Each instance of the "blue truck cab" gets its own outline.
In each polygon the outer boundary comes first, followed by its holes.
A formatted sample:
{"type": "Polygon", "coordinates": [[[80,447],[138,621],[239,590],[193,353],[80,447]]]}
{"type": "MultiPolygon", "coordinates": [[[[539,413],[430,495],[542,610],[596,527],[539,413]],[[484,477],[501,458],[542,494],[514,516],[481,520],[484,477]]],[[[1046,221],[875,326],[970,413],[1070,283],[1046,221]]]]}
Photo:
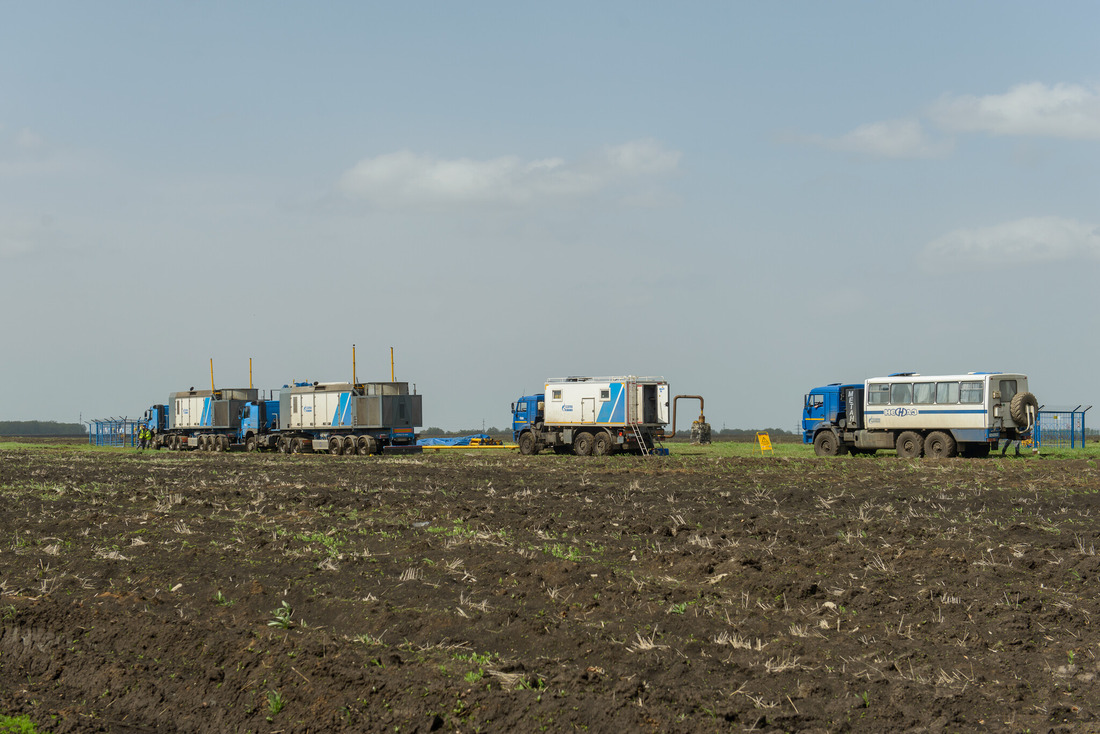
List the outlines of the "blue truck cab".
{"type": "Polygon", "coordinates": [[[168,428],[168,406],[163,404],[158,404],[152,406],[145,411],[143,423],[146,428],[153,434],[153,445],[158,448],[160,447],[156,438],[168,428]]]}
{"type": "Polygon", "coordinates": [[[525,430],[533,428],[544,420],[544,394],[536,394],[522,397],[512,405],[513,421],[512,419],[513,441],[518,441],[520,434],[525,430]]]}
{"type": "Polygon", "coordinates": [[[146,412],[145,410],[144,420],[145,426],[151,431],[155,433],[159,433],[167,429],[168,425],[168,406],[161,404],[151,406],[146,412]]]}
{"type": "Polygon", "coordinates": [[[261,447],[267,447],[279,427],[280,405],[280,400],[261,400],[247,402],[241,409],[239,425],[238,442],[244,445],[247,451],[255,451],[261,447]]]}
{"type": "Polygon", "coordinates": [[[824,426],[829,426],[842,428],[857,427],[850,424],[847,406],[849,391],[862,390],[864,386],[860,384],[831,383],[825,386],[814,388],[805,397],[802,420],[803,444],[813,444],[818,431],[824,426]]]}

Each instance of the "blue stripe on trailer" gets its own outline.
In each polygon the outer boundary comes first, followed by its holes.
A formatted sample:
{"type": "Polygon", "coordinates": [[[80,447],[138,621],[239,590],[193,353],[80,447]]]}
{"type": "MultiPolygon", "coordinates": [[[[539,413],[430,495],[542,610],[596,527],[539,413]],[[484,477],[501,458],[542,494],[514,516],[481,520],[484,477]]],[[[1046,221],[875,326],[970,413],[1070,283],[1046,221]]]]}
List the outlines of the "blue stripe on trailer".
{"type": "Polygon", "coordinates": [[[211,397],[204,398],[202,414],[199,425],[202,426],[207,426],[211,425],[211,397]]]}
{"type": "Polygon", "coordinates": [[[623,383],[610,383],[609,388],[609,395],[610,399],[602,405],[597,418],[597,423],[609,423],[624,422],[625,418],[625,392],[623,383]]]}
{"type": "Polygon", "coordinates": [[[340,398],[334,415],[332,420],[331,425],[335,426],[342,425],[347,425],[348,417],[348,413],[350,409],[351,401],[351,392],[345,392],[340,394],[340,398]]]}
{"type": "MultiPolygon", "coordinates": [[[[913,410],[915,414],[921,415],[930,414],[955,414],[959,415],[968,414],[983,414],[986,412],[983,408],[962,410],[954,409],[928,409],[906,408],[901,408],[908,411],[913,410]]],[[[895,411],[899,408],[887,408],[889,409],[869,410],[865,410],[865,415],[883,415],[890,411],[895,411]]]]}

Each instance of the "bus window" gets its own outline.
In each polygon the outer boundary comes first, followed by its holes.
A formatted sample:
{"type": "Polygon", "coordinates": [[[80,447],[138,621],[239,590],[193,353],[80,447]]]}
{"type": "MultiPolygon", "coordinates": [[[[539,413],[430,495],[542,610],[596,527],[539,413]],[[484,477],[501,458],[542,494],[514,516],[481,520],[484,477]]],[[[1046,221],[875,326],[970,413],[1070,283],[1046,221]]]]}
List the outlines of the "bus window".
{"type": "Polygon", "coordinates": [[[913,386],[914,393],[913,396],[913,402],[919,404],[929,404],[933,403],[935,383],[918,383],[913,386]]]}
{"type": "Polygon", "coordinates": [[[959,401],[959,382],[941,382],[936,384],[936,404],[957,404],[959,401]]]}
{"type": "Polygon", "coordinates": [[[891,386],[891,393],[890,400],[891,404],[908,404],[912,402],[912,389],[913,385],[910,383],[896,383],[891,386]]]}
{"type": "Polygon", "coordinates": [[[868,403],[872,405],[881,405],[889,403],[890,388],[890,384],[870,384],[868,387],[868,403]]]}
{"type": "Polygon", "coordinates": [[[961,382],[961,403],[982,403],[983,399],[983,386],[981,381],[975,381],[971,382],[961,382]]]}

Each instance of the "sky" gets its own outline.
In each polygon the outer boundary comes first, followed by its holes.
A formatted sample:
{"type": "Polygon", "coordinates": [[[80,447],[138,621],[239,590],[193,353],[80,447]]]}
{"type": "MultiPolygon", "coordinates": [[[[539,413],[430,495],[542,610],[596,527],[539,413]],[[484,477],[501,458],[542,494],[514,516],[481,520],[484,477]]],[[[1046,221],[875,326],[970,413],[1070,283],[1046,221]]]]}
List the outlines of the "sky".
{"type": "MultiPolygon", "coordinates": [[[[906,372],[1023,371],[1040,403],[1069,407],[1100,401],[1091,371],[1100,357],[1096,284],[1100,259],[1100,67],[1095,42],[1100,6],[1093,2],[558,2],[101,2],[4,3],[0,39],[0,420],[77,420],[138,415],[175,391],[211,385],[249,386],[269,391],[295,380],[336,381],[359,380],[390,380],[408,381],[423,396],[424,424],[454,430],[509,425],[511,402],[557,376],[663,375],[674,394],[702,394],[711,427],[798,430],[803,395],[814,386],[906,372]]],[[[689,427],[697,403],[683,403],[679,428],[689,427]]]]}

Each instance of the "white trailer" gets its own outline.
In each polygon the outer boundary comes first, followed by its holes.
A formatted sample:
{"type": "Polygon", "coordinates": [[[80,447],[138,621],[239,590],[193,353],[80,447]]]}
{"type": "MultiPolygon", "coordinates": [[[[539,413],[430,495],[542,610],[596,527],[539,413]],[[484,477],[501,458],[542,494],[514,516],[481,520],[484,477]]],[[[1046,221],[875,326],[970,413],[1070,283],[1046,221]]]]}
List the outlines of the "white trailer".
{"type": "Polygon", "coordinates": [[[655,451],[655,442],[661,438],[669,421],[669,384],[661,377],[618,376],[614,377],[575,377],[547,379],[543,394],[525,396],[513,405],[513,433],[522,454],[533,454],[545,447],[560,453],[572,452],[580,455],[605,455],[620,451],[647,453],[655,451]]]}

